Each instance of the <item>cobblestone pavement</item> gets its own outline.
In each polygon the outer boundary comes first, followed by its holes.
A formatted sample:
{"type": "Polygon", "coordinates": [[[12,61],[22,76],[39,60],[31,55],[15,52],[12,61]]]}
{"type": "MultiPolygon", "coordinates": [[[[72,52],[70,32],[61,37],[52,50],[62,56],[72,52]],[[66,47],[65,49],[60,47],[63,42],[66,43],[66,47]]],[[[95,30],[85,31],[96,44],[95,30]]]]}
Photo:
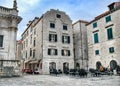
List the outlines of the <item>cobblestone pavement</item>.
{"type": "Polygon", "coordinates": [[[69,76],[62,75],[58,76],[42,75],[24,75],[26,76],[15,78],[0,78],[0,86],[120,86],[120,76],[110,76],[94,77],[84,78],[69,76]]]}

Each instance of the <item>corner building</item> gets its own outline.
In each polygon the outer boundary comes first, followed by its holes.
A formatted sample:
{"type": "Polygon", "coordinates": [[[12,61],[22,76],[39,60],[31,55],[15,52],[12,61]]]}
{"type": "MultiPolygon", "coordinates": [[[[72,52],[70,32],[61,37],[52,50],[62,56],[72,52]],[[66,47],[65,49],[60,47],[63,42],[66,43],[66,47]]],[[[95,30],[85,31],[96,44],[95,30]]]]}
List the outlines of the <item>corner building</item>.
{"type": "Polygon", "coordinates": [[[102,14],[96,17],[95,18],[94,20],[87,24],[87,28],[88,44],[88,48],[89,64],[89,68],[94,68],[99,69],[102,64],[103,67],[110,68],[112,70],[116,69],[117,65],[120,65],[120,29],[119,31],[120,27],[120,2],[115,2],[113,3],[108,6],[109,10],[102,14]]]}
{"type": "Polygon", "coordinates": [[[23,55],[25,59],[25,66],[32,69],[33,70],[37,68],[41,70],[42,74],[49,74],[49,70],[53,68],[60,69],[63,71],[67,69],[74,68],[74,63],[73,46],[73,35],[72,22],[68,15],[64,12],[58,10],[50,9],[52,10],[48,11],[39,18],[35,18],[34,20],[29,22],[28,27],[24,32],[22,35],[23,41],[23,55]]]}

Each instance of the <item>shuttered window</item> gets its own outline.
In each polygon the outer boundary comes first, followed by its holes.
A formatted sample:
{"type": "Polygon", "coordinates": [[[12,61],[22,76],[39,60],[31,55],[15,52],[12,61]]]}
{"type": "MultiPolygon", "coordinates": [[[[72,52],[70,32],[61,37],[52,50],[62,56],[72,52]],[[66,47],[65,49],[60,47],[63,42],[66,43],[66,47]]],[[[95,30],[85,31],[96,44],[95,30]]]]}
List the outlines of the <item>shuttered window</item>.
{"type": "Polygon", "coordinates": [[[70,56],[70,50],[61,50],[61,55],[64,56],[70,56]]]}
{"type": "Polygon", "coordinates": [[[108,28],[110,29],[107,29],[107,32],[108,40],[113,39],[113,37],[112,28],[108,28]]]}
{"type": "Polygon", "coordinates": [[[54,23],[50,23],[50,28],[55,28],[55,24],[54,23]]]}
{"type": "Polygon", "coordinates": [[[95,55],[99,55],[99,50],[96,50],[95,53],[95,55]]]}
{"type": "Polygon", "coordinates": [[[63,30],[67,30],[67,25],[63,25],[63,30]]]}
{"type": "Polygon", "coordinates": [[[57,34],[49,34],[49,41],[52,42],[57,42],[57,34]]]}
{"type": "Polygon", "coordinates": [[[0,47],[3,47],[3,35],[0,35],[0,47]]]}
{"type": "Polygon", "coordinates": [[[106,17],[106,22],[110,22],[111,20],[111,16],[110,15],[106,17]]]}
{"type": "Polygon", "coordinates": [[[62,43],[68,43],[69,45],[70,41],[70,36],[62,36],[62,43]]]}
{"type": "Polygon", "coordinates": [[[49,48],[48,51],[48,55],[58,55],[58,50],[56,49],[49,48]]]}
{"type": "Polygon", "coordinates": [[[98,43],[99,41],[98,37],[98,33],[95,33],[94,36],[94,43],[98,43]]]}
{"type": "Polygon", "coordinates": [[[114,53],[114,47],[110,47],[109,50],[110,53],[114,53]]]}
{"type": "Polygon", "coordinates": [[[93,23],[93,28],[96,28],[97,26],[97,22],[93,23]]]}

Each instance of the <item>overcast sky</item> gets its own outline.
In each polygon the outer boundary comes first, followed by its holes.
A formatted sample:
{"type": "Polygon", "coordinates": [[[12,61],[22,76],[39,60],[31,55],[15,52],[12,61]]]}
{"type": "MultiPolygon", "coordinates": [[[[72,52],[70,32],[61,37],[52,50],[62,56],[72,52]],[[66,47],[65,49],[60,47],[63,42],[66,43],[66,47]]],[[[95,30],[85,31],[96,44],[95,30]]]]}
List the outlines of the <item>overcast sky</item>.
{"type": "MultiPolygon", "coordinates": [[[[19,25],[17,39],[20,39],[21,37],[21,35],[26,28],[26,24],[27,24],[29,20],[33,20],[35,16],[39,17],[47,11],[51,9],[58,9],[62,11],[64,11],[70,16],[73,21],[74,22],[81,19],[81,20],[85,20],[90,21],[94,19],[94,17],[95,17],[104,12],[108,10],[107,6],[111,3],[116,1],[120,1],[120,0],[17,0],[19,13],[19,17],[20,15],[23,19],[19,25]]],[[[3,6],[11,8],[13,4],[13,0],[0,0],[0,6],[3,6]]]]}

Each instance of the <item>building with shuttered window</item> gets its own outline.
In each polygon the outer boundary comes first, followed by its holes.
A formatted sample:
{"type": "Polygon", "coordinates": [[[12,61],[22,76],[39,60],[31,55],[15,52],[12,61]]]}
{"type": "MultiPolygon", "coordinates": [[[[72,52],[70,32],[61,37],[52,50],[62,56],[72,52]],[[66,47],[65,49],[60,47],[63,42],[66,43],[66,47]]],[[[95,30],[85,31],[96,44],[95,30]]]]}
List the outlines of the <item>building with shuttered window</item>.
{"type": "Polygon", "coordinates": [[[106,12],[96,17],[95,18],[94,20],[87,24],[87,30],[88,44],[88,48],[89,68],[95,68],[99,69],[101,65],[104,67],[114,69],[118,66],[116,65],[120,65],[120,29],[119,31],[120,27],[120,2],[115,2],[113,3],[108,6],[109,10],[106,12]]]}
{"type": "Polygon", "coordinates": [[[64,12],[58,10],[50,9],[52,10],[48,11],[39,18],[35,18],[34,20],[29,22],[29,24],[27,24],[27,29],[23,32],[22,36],[23,46],[22,54],[23,52],[23,57],[25,61],[25,68],[29,68],[33,70],[35,69],[39,69],[43,74],[49,74],[49,71],[52,69],[60,69],[63,71],[65,71],[67,69],[74,68],[74,62],[73,45],[73,35],[72,22],[68,15],[64,12]]]}

